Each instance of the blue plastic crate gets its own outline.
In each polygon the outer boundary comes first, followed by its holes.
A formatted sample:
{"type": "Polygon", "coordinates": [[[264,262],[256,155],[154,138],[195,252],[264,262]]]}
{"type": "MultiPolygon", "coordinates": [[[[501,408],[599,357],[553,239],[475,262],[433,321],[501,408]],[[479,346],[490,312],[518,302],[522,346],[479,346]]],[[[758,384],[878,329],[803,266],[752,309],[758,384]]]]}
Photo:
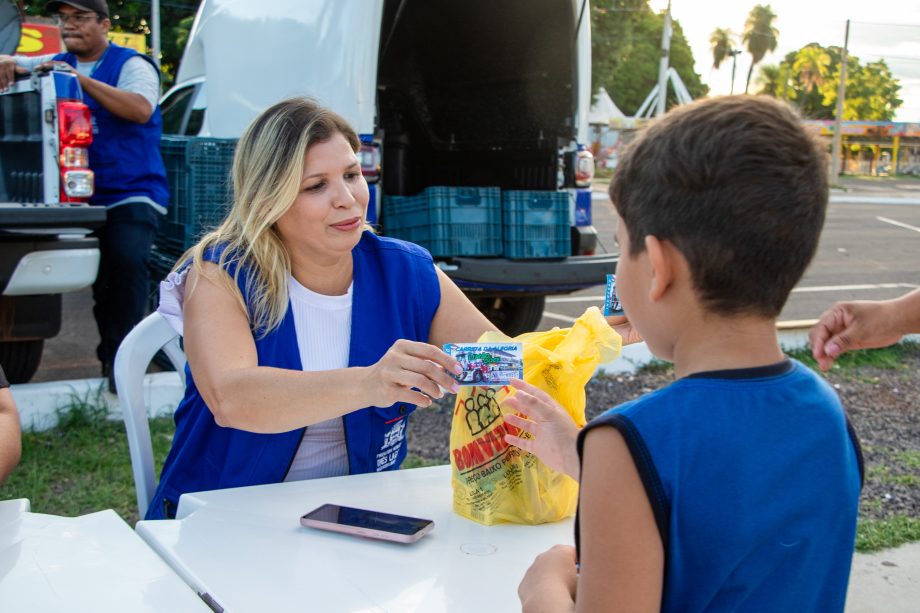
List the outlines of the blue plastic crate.
{"type": "Polygon", "coordinates": [[[430,238],[430,215],[428,209],[428,199],[425,193],[412,196],[385,196],[383,203],[383,207],[385,214],[383,225],[387,235],[421,245],[427,246],[430,238]]]}
{"type": "Polygon", "coordinates": [[[157,245],[170,252],[182,252],[185,248],[185,228],[186,224],[185,213],[187,209],[189,172],[187,160],[187,146],[190,138],[181,136],[164,136],[161,140],[160,150],[162,159],[166,170],[167,183],[170,194],[170,204],[167,208],[166,214],[160,221],[160,225],[156,240],[157,245]]]}
{"type": "Polygon", "coordinates": [[[454,187],[434,186],[415,196],[386,196],[384,202],[384,227],[388,235],[418,244],[428,249],[434,257],[473,256],[497,256],[502,254],[501,225],[501,191],[494,187],[454,187]]]}
{"type": "Polygon", "coordinates": [[[162,253],[178,256],[190,247],[207,231],[218,225],[224,218],[232,201],[232,186],[230,174],[236,141],[232,139],[221,139],[173,136],[164,136],[161,140],[161,153],[166,171],[171,198],[167,213],[161,221],[155,244],[162,253]]]}
{"type": "Polygon", "coordinates": [[[505,257],[513,259],[532,259],[569,257],[571,249],[571,232],[569,222],[569,196],[567,192],[543,191],[503,191],[502,196],[503,230],[504,250],[505,257]]]}
{"type": "Polygon", "coordinates": [[[188,160],[190,172],[188,210],[186,222],[191,235],[187,237],[186,248],[197,242],[201,235],[219,225],[225,217],[233,200],[231,172],[233,157],[237,141],[233,139],[193,138],[188,145],[188,160]]]}

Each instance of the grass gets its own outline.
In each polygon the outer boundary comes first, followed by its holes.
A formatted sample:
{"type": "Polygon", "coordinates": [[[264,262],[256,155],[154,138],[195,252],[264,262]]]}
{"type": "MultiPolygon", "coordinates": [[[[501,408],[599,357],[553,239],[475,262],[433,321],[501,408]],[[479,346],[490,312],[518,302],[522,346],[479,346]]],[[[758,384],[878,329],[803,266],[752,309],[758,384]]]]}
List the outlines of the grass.
{"type": "MultiPolygon", "coordinates": [[[[833,369],[846,371],[867,367],[871,367],[888,370],[906,370],[905,358],[920,352],[920,344],[913,342],[903,342],[884,348],[848,352],[839,357],[836,361],[833,369]]],[[[801,362],[813,370],[819,370],[816,362],[811,354],[811,350],[807,348],[784,350],[787,355],[801,362]]]]}
{"type": "Polygon", "coordinates": [[[857,527],[856,550],[860,552],[871,552],[894,547],[910,541],[920,540],[920,518],[915,518],[903,516],[898,516],[890,519],[882,520],[861,518],[857,527]]]}
{"type": "MultiPolygon", "coordinates": [[[[132,525],[137,519],[136,498],[124,423],[107,419],[107,411],[101,403],[93,403],[91,398],[74,398],[69,405],[58,412],[59,422],[55,428],[42,432],[24,432],[22,436],[22,456],[20,464],[0,490],[0,499],[29,498],[33,512],[67,516],[76,516],[104,509],[111,508],[132,525]]],[[[171,417],[150,420],[150,425],[157,471],[161,467],[172,441],[174,427],[171,417]]]]}

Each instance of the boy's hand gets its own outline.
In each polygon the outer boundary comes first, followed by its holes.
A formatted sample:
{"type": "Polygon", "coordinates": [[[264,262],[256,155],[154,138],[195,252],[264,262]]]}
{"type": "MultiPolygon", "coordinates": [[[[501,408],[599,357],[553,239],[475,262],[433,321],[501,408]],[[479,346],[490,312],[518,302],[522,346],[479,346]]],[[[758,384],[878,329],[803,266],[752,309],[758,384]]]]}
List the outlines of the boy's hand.
{"type": "Polygon", "coordinates": [[[565,545],[556,545],[542,554],[538,555],[526,573],[518,588],[518,594],[522,604],[522,610],[527,613],[569,610],[574,605],[577,585],[576,552],[574,547],[565,545]]]}
{"type": "Polygon", "coordinates": [[[548,394],[536,387],[518,379],[512,379],[509,384],[518,391],[502,401],[503,406],[523,414],[527,418],[511,413],[505,413],[504,418],[507,423],[532,435],[531,439],[509,434],[505,434],[505,441],[535,455],[551,469],[564,473],[578,480],[580,471],[576,443],[579,430],[568,413],[548,394]]]}
{"type": "Polygon", "coordinates": [[[623,346],[627,345],[642,342],[642,338],[629,321],[625,315],[612,315],[605,318],[608,324],[621,336],[623,346]]]}

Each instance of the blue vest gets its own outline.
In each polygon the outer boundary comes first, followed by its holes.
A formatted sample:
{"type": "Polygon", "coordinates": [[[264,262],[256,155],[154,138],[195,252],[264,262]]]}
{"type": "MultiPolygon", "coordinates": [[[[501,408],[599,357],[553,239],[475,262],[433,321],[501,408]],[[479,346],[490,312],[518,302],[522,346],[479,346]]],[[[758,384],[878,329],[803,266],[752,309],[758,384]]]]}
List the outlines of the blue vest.
{"type": "MultiPolygon", "coordinates": [[[[83,99],[91,111],[93,123],[93,142],[89,150],[89,164],[95,175],[95,191],[90,204],[107,206],[133,196],[146,196],[159,205],[168,206],[169,200],[165,169],[160,153],[160,143],[162,123],[158,105],[145,125],[120,118],[110,112],[84,91],[83,99]]],[[[92,78],[116,88],[124,62],[135,56],[140,56],[156,67],[151,59],[129,48],[122,47],[110,42],[92,74],[92,78]]],[[[54,60],[64,61],[76,68],[77,59],[71,52],[55,55],[54,60]]]]}
{"type": "MultiPolygon", "coordinates": [[[[173,516],[181,493],[282,482],[285,477],[304,433],[304,428],[278,434],[260,434],[218,426],[196,387],[191,371],[186,367],[187,386],[185,395],[175,413],[176,431],[171,449],[165,462],[158,487],[145,519],[160,519],[173,516]]],[[[353,293],[349,367],[369,366],[377,362],[398,339],[427,342],[431,323],[440,303],[440,288],[431,257],[424,249],[411,244],[365,232],[353,252],[353,293]]],[[[414,406],[399,403],[386,407],[368,407],[343,416],[350,474],[398,469],[406,455],[406,424],[414,406]]],[[[254,334],[259,365],[298,370],[302,370],[292,310],[290,304],[281,325],[261,338],[254,334]]],[[[241,269],[238,282],[241,291],[248,302],[246,284],[247,270],[241,269]]],[[[233,274],[234,268],[228,265],[228,274],[233,274]]]]}
{"type": "Polygon", "coordinates": [[[700,373],[679,380],[665,388],[619,406],[590,422],[578,439],[581,454],[585,433],[600,425],[613,426],[624,438],[637,468],[656,519],[665,554],[662,612],[740,611],[785,611],[808,612],[843,611],[855,538],[862,465],[858,442],[850,429],[838,397],[828,384],[798,362],[786,361],[777,365],[754,369],[700,373]]]}

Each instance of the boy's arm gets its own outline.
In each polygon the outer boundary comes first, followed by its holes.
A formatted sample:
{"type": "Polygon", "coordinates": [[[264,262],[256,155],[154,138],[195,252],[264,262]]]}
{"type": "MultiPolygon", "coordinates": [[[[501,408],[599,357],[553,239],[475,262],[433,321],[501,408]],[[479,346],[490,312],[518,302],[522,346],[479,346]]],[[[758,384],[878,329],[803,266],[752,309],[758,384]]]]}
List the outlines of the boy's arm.
{"type": "Polygon", "coordinates": [[[660,611],[664,571],[664,550],[652,508],[633,459],[621,434],[612,427],[596,427],[588,433],[584,443],[579,513],[581,558],[576,611],[660,611]]]}
{"type": "Polygon", "coordinates": [[[664,551],[652,509],[634,462],[621,435],[614,428],[598,427],[587,434],[585,442],[579,506],[581,557],[579,574],[575,579],[574,550],[558,546],[538,557],[527,573],[518,590],[525,613],[568,611],[600,612],[604,611],[659,612],[662,598],[664,567],[664,551]]]}
{"type": "MultiPolygon", "coordinates": [[[[11,391],[3,386],[0,390],[0,486],[4,483],[9,475],[18,463],[21,455],[21,446],[20,423],[18,411],[13,400],[11,391]]],[[[2,371],[0,369],[0,382],[4,381],[2,371]]]]}

